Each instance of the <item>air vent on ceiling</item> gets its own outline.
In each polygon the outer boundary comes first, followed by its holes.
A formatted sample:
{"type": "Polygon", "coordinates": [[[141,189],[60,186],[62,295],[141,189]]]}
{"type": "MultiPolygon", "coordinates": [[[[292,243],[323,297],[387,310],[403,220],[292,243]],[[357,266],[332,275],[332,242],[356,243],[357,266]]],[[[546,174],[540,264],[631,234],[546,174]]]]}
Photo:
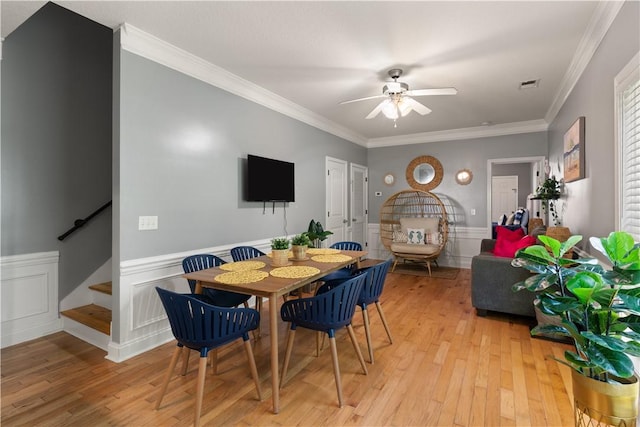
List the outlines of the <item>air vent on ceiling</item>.
{"type": "Polygon", "coordinates": [[[529,80],[521,82],[519,86],[519,89],[524,89],[537,88],[539,84],[540,79],[535,79],[537,80],[529,80]]]}

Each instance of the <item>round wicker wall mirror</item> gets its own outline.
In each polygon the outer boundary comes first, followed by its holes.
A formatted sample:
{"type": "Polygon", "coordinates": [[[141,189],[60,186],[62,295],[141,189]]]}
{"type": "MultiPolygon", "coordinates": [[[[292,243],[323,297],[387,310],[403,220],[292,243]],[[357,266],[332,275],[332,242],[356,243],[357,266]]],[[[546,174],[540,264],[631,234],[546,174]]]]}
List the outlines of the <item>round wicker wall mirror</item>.
{"type": "Polygon", "coordinates": [[[412,160],[407,167],[406,172],[406,178],[411,188],[423,191],[430,191],[438,186],[442,180],[443,176],[443,167],[439,160],[434,157],[424,155],[426,156],[420,156],[412,160]]]}

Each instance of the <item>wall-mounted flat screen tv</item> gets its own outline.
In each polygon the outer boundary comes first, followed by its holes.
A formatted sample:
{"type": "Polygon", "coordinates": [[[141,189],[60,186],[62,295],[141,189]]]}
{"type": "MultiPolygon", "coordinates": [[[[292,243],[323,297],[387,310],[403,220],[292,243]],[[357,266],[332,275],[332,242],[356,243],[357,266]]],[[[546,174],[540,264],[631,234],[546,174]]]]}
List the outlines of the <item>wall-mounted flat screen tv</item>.
{"type": "Polygon", "coordinates": [[[295,202],[294,164],[292,163],[248,154],[247,165],[246,201],[270,201],[295,202]]]}

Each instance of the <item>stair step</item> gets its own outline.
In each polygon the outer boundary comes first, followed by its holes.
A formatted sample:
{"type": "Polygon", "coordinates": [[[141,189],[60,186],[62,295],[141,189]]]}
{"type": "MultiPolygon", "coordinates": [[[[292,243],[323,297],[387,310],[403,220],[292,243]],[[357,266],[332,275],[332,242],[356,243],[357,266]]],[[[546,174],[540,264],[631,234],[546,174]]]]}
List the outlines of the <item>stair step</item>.
{"type": "Polygon", "coordinates": [[[89,289],[106,294],[111,295],[112,295],[112,282],[104,282],[106,283],[102,283],[89,286],[89,289]]]}
{"type": "Polygon", "coordinates": [[[93,304],[79,307],[61,312],[61,315],[65,316],[89,327],[110,336],[110,330],[112,318],[112,313],[109,309],[93,304]]]}

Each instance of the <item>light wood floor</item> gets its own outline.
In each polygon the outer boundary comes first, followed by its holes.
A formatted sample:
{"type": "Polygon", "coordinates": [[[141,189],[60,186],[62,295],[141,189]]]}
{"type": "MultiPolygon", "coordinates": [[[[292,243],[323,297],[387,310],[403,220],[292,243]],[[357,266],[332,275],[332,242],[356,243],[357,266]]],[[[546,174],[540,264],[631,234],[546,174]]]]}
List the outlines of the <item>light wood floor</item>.
{"type": "MultiPolygon", "coordinates": [[[[530,338],[528,325],[522,319],[496,315],[478,318],[470,302],[470,270],[461,270],[455,281],[389,273],[381,301],[394,337],[394,343],[390,346],[374,306],[370,308],[376,364],[368,365],[369,375],[363,375],[347,334],[343,330],[337,337],[346,407],[338,408],[329,347],[316,359],[314,334],[298,328],[288,379],[281,392],[281,412],[277,415],[271,413],[268,322],[263,322],[261,339],[253,343],[264,396],[264,401],[258,402],[241,343],[233,343],[219,352],[219,376],[208,374],[205,386],[202,425],[415,426],[496,426],[500,425],[537,426],[573,426],[570,371],[545,355],[561,356],[567,346],[549,341],[530,338]]],[[[105,353],[65,333],[58,333],[44,338],[3,349],[1,355],[1,425],[6,426],[31,425],[54,426],[175,426],[192,424],[198,354],[193,351],[187,376],[174,376],[160,410],[153,410],[158,389],[175,345],[170,343],[119,364],[104,359],[105,353]]],[[[359,308],[353,321],[355,330],[366,358],[366,345],[359,308]]],[[[281,355],[284,351],[286,327],[281,325],[281,355]]]]}

